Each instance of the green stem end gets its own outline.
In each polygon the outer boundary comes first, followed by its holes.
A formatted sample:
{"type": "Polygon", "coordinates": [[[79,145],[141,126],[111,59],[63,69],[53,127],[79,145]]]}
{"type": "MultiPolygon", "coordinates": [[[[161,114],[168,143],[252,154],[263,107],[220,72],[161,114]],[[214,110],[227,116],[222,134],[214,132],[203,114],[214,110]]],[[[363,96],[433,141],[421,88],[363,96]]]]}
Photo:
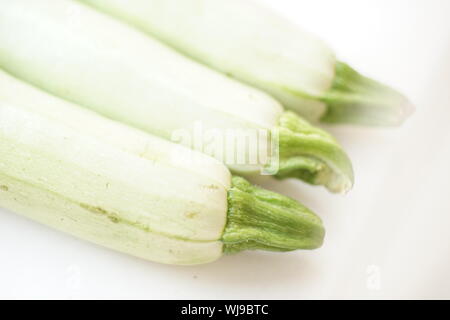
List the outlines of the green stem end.
{"type": "Polygon", "coordinates": [[[263,250],[281,252],[291,251],[301,249],[315,249],[322,245],[325,233],[322,223],[319,217],[295,200],[252,185],[244,179],[239,177],[233,177],[232,186],[228,194],[228,221],[222,238],[225,253],[235,253],[245,250],[263,250]]]}
{"type": "Polygon", "coordinates": [[[414,108],[407,98],[398,92],[376,81],[363,76],[346,64],[341,62],[337,62],[336,67],[336,74],[334,82],[331,88],[320,100],[326,103],[328,108],[326,114],[322,117],[321,121],[331,123],[342,123],[377,126],[396,126],[401,124],[413,113],[414,108]]]}
{"type": "Polygon", "coordinates": [[[323,185],[328,188],[331,192],[340,193],[348,192],[352,188],[354,181],[354,176],[351,161],[337,141],[329,134],[319,128],[313,126],[292,112],[285,112],[280,118],[279,123],[275,133],[278,137],[279,145],[279,157],[278,170],[275,176],[280,179],[291,178],[297,178],[314,185],[323,185]]]}

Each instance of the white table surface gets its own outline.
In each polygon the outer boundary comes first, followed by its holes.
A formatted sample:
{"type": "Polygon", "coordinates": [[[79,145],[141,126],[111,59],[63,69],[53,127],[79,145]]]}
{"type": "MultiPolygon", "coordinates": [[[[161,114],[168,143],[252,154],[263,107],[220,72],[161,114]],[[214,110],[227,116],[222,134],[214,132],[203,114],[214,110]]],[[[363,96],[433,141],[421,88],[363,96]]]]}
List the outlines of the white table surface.
{"type": "Polygon", "coordinates": [[[416,105],[416,113],[403,127],[396,129],[373,129],[349,127],[330,128],[349,152],[355,167],[357,182],[353,191],[345,196],[332,195],[319,188],[312,188],[295,181],[258,181],[266,187],[299,199],[322,216],[327,229],[326,244],[318,251],[281,254],[254,252],[225,257],[213,264],[191,267],[169,266],[147,262],[98,247],[57,232],[9,212],[0,209],[0,298],[61,298],[215,299],[402,298],[450,298],[450,122],[450,0],[264,0],[269,4],[304,27],[320,36],[333,46],[341,59],[351,63],[356,68],[403,91],[416,105]]]}

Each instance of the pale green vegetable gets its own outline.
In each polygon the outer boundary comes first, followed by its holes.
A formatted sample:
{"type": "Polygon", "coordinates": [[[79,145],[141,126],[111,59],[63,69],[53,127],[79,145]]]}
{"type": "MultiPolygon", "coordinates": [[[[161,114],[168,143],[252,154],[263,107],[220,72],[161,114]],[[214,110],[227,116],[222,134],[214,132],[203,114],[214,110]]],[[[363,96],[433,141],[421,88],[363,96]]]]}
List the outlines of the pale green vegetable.
{"type": "Polygon", "coordinates": [[[296,201],[253,186],[241,178],[231,176],[227,168],[217,160],[107,119],[40,91],[1,72],[0,79],[0,206],[83,239],[142,258],[163,263],[188,265],[211,262],[228,253],[257,249],[280,251],[317,248],[322,244],[324,231],[320,218],[296,201]],[[181,164],[173,158],[182,151],[199,161],[181,164]]]}
{"type": "MultiPolygon", "coordinates": [[[[340,146],[331,136],[289,112],[284,112],[280,104],[265,93],[242,84],[189,59],[151,38],[118,21],[87,6],[68,0],[0,0],[0,66],[11,74],[55,95],[114,119],[169,140],[182,130],[195,131],[195,126],[198,121],[208,130],[243,130],[264,131],[278,143],[274,149],[257,141],[259,150],[224,144],[225,154],[249,157],[257,153],[271,154],[268,162],[240,163],[221,158],[216,153],[210,154],[224,161],[235,172],[241,174],[255,174],[274,165],[279,155],[278,178],[296,177],[313,184],[323,185],[333,192],[344,192],[349,190],[353,183],[353,173],[350,161],[340,146]]],[[[199,147],[204,152],[206,142],[202,140],[199,147]]]]}
{"type": "Polygon", "coordinates": [[[312,121],[320,119],[325,122],[366,124],[371,125],[399,125],[411,114],[411,106],[405,97],[391,89],[359,74],[346,64],[337,61],[333,52],[321,41],[303,31],[297,26],[256,2],[248,0],[79,0],[123,20],[170,45],[185,54],[228,75],[269,92],[287,107],[298,112],[307,119],[312,121]]]}

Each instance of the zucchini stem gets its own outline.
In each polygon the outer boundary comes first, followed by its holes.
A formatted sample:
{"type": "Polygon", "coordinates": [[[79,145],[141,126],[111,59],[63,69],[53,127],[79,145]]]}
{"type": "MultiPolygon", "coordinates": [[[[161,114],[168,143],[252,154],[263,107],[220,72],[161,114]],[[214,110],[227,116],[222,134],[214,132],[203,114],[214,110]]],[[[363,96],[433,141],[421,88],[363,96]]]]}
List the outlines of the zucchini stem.
{"type": "Polygon", "coordinates": [[[262,250],[282,252],[291,251],[299,249],[314,249],[320,247],[323,242],[325,231],[320,218],[304,206],[292,199],[252,185],[244,179],[236,176],[232,178],[232,186],[228,193],[228,219],[222,239],[225,254],[235,253],[246,250],[262,250]]]}
{"type": "Polygon", "coordinates": [[[413,112],[414,108],[410,101],[404,96],[395,90],[376,81],[368,78],[362,75],[345,63],[341,62],[337,62],[336,67],[336,74],[333,85],[323,96],[321,100],[327,104],[327,113],[322,117],[321,121],[331,123],[342,123],[381,126],[397,126],[402,124],[413,112]]]}
{"type": "Polygon", "coordinates": [[[329,134],[319,128],[313,126],[292,112],[285,112],[280,118],[277,129],[276,127],[279,141],[279,166],[278,173],[274,176],[280,179],[289,178],[299,178],[313,185],[325,185],[331,192],[342,193],[347,192],[353,187],[354,177],[351,161],[337,141],[329,134]]]}

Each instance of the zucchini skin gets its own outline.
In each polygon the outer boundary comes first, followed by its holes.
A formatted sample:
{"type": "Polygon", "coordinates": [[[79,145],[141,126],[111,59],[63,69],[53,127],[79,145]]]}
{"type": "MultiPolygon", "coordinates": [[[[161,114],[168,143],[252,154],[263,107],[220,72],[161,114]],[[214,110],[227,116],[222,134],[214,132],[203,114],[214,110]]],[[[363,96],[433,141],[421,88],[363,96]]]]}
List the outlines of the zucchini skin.
{"type": "MultiPolygon", "coordinates": [[[[257,133],[257,149],[250,147],[241,148],[238,143],[221,143],[221,154],[212,154],[227,164],[237,175],[255,175],[265,170],[268,164],[265,160],[241,164],[238,159],[270,153],[273,149],[261,143],[264,136],[271,137],[279,129],[285,129],[283,118],[286,114],[278,102],[263,92],[240,83],[195,62],[124,24],[83,4],[66,0],[22,0],[10,1],[0,0],[2,7],[0,14],[0,66],[11,74],[48,92],[105,116],[167,140],[173,141],[177,132],[186,131],[190,137],[196,137],[195,126],[199,121],[207,132],[219,131],[222,137],[226,137],[227,131],[257,133]],[[236,155],[229,163],[222,155],[236,155]],[[10,29],[15,29],[14,35],[10,34],[10,29]],[[267,135],[259,135],[261,131],[267,135]]],[[[334,140],[325,138],[321,147],[337,149],[341,155],[334,158],[335,152],[323,152],[318,149],[310,148],[306,153],[301,149],[310,142],[309,125],[301,125],[301,132],[280,131],[288,135],[289,144],[280,144],[280,156],[294,155],[296,164],[283,157],[280,178],[298,178],[315,185],[323,185],[333,192],[347,192],[353,183],[350,160],[344,154],[342,147],[334,140]],[[345,181],[336,187],[334,180],[345,181]],[[334,179],[335,174],[343,177],[334,179]],[[341,159],[346,159],[343,167],[341,159]]],[[[208,146],[206,134],[200,138],[200,151],[205,151],[208,146]]],[[[198,150],[196,143],[188,145],[198,150]]],[[[322,132],[321,137],[327,136],[322,132]]]]}
{"type": "Polygon", "coordinates": [[[0,71],[0,141],[0,206],[62,231],[91,242],[148,260],[170,264],[186,265],[208,263],[216,260],[226,253],[235,253],[246,250],[290,251],[300,249],[316,249],[323,243],[324,231],[320,218],[297,201],[251,185],[243,178],[231,176],[225,166],[214,159],[115,122],[41,91],[0,71]],[[175,150],[179,156],[180,149],[188,155],[198,157],[197,162],[187,163],[174,162],[171,156],[175,150]]]}
{"type": "Polygon", "coordinates": [[[319,96],[331,87],[334,75],[335,55],[322,41],[301,30],[295,25],[255,1],[247,0],[188,0],[184,1],[174,0],[77,0],[121,20],[153,37],[158,39],[193,59],[232,77],[269,93],[285,107],[298,112],[309,121],[316,121],[326,113],[326,104],[315,97],[319,96]]]}
{"type": "Polygon", "coordinates": [[[155,162],[161,162],[213,180],[217,184],[227,189],[230,187],[230,172],[222,163],[213,160],[207,156],[182,147],[177,147],[163,139],[146,133],[140,130],[100,116],[96,113],[41,90],[15,77],[0,69],[0,102],[18,107],[40,116],[84,133],[96,139],[139,157],[155,162]],[[185,159],[187,161],[178,161],[178,158],[185,159]]]}
{"type": "Polygon", "coordinates": [[[396,126],[402,124],[413,112],[414,108],[409,100],[394,89],[361,75],[346,64],[337,60],[333,51],[319,39],[302,30],[296,25],[256,1],[248,0],[78,0],[121,20],[173,47],[186,55],[227,75],[268,92],[286,107],[296,112],[309,121],[319,121],[335,124],[350,124],[376,126],[396,126]]]}
{"type": "Polygon", "coordinates": [[[227,190],[210,179],[161,163],[144,159],[103,142],[81,132],[19,107],[0,103],[0,164],[1,206],[30,217],[38,221],[95,243],[153,261],[175,264],[195,264],[213,261],[222,255],[222,244],[220,240],[227,218],[227,190]],[[217,187],[206,188],[213,185],[217,187]]]}
{"type": "Polygon", "coordinates": [[[223,245],[220,241],[202,242],[195,242],[182,240],[153,233],[129,224],[120,223],[113,217],[109,217],[97,209],[93,210],[63,197],[19,180],[9,177],[0,172],[0,206],[4,208],[55,229],[98,245],[150,261],[168,264],[185,265],[191,265],[208,263],[216,260],[222,256],[223,245]]]}

